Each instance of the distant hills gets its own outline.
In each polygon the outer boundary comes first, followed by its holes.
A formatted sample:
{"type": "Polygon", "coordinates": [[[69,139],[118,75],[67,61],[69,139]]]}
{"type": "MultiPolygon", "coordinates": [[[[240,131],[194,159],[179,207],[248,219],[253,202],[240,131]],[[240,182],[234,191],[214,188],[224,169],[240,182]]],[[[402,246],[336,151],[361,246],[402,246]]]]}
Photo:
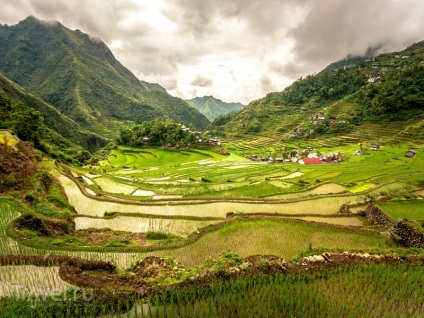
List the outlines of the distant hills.
{"type": "MultiPolygon", "coordinates": [[[[424,42],[419,42],[400,52],[393,52],[372,57],[348,58],[334,63],[319,73],[301,78],[282,91],[269,93],[263,98],[253,101],[239,113],[223,123],[219,130],[231,135],[247,135],[251,134],[267,136],[274,135],[280,139],[312,138],[319,135],[355,133],[358,137],[368,134],[370,138],[379,138],[379,132],[364,131],[361,127],[368,124],[377,124],[383,126],[393,126],[392,132],[401,137],[416,138],[424,138],[424,64],[424,42]]],[[[381,137],[385,130],[381,129],[381,137]]]]}
{"type": "Polygon", "coordinates": [[[240,103],[226,103],[219,99],[217,99],[212,96],[206,96],[202,97],[198,97],[185,101],[189,104],[207,117],[211,122],[219,116],[224,115],[241,110],[246,106],[240,103]]]}
{"type": "Polygon", "coordinates": [[[138,123],[156,118],[169,118],[177,122],[189,124],[199,129],[203,129],[209,125],[209,119],[188,105],[184,100],[169,95],[161,85],[141,81],[119,62],[115,58],[107,46],[100,40],[94,39],[78,30],[72,31],[59,23],[45,22],[33,17],[29,17],[13,26],[0,25],[0,70],[5,76],[52,105],[62,113],[92,132],[110,138],[115,137],[117,129],[123,122],[138,123]]]}

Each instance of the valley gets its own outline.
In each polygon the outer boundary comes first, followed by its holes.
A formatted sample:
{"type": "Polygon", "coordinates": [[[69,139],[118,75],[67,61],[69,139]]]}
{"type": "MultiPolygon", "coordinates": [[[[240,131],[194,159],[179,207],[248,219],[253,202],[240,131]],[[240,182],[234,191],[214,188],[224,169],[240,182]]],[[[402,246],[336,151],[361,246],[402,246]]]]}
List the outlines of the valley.
{"type": "MultiPolygon", "coordinates": [[[[161,85],[141,80],[117,60],[105,43],[78,30],[74,31],[57,22],[50,24],[31,16],[13,26],[0,24],[0,317],[422,317],[424,313],[424,129],[424,42],[415,43],[403,50],[366,57],[352,57],[333,63],[320,72],[300,78],[287,87],[246,104],[228,103],[208,95],[187,100],[172,95],[161,85]]],[[[199,76],[190,83],[204,89],[213,82],[199,76]]]]}
{"type": "MultiPolygon", "coordinates": [[[[411,140],[405,145],[395,141],[384,143],[379,151],[366,150],[361,156],[352,154],[357,148],[356,142],[332,148],[321,148],[323,152],[334,151],[345,153],[347,158],[345,162],[304,165],[293,162],[273,163],[252,161],[242,156],[246,150],[228,140],[223,139],[223,147],[234,148],[236,153],[222,155],[211,150],[199,149],[178,150],[161,147],[144,146],[136,148],[120,147],[109,152],[95,164],[77,166],[46,159],[40,163],[60,184],[65,198],[74,211],[69,214],[75,226],[69,233],[44,234],[31,227],[16,230],[14,220],[28,208],[12,196],[1,198],[2,220],[2,237],[1,250],[6,265],[10,264],[6,255],[17,255],[12,265],[0,266],[2,276],[15,281],[21,269],[33,278],[18,283],[23,299],[39,299],[45,292],[35,288],[41,276],[51,294],[58,295],[70,288],[70,277],[64,280],[64,260],[51,261],[43,273],[25,264],[32,264],[18,255],[39,255],[47,260],[56,255],[76,257],[94,262],[112,262],[119,273],[126,273],[137,261],[155,256],[181,264],[148,279],[147,289],[193,280],[205,265],[214,266],[215,262],[223,262],[224,273],[234,267],[243,274],[242,265],[232,266],[233,258],[224,259],[229,250],[242,259],[255,255],[277,255],[286,261],[328,251],[366,251],[372,255],[394,255],[416,253],[416,249],[410,252],[387,236],[388,227],[373,224],[364,212],[370,204],[376,204],[394,221],[399,217],[422,221],[424,207],[420,180],[424,179],[422,147],[411,140]],[[406,150],[415,149],[417,154],[411,158],[405,156],[406,150]],[[343,212],[342,206],[349,206],[349,212],[343,212]],[[185,271],[174,270],[182,265],[185,271]]],[[[36,209],[33,204],[34,212],[43,220],[50,218],[46,211],[36,209]]],[[[336,275],[356,275],[356,270],[347,265],[346,270],[336,275]]],[[[12,296],[17,288],[13,286],[3,291],[3,296],[12,296]]],[[[129,294],[132,287],[114,287],[122,293],[129,294]]],[[[268,147],[252,149],[257,153],[271,151],[268,147]]],[[[95,304],[90,310],[112,310],[95,304]]],[[[156,293],[152,293],[152,303],[159,302],[156,293]]],[[[232,284],[238,284],[247,278],[238,278],[232,284]]],[[[420,307],[412,307],[414,312],[419,316],[420,307]]],[[[269,281],[260,288],[278,283],[269,281]]],[[[109,276],[117,284],[118,276],[109,276]]],[[[204,278],[195,278],[201,285],[204,278]]],[[[212,280],[220,284],[218,276],[212,280]]],[[[315,284],[320,284],[319,273],[315,284]]],[[[206,300],[199,300],[199,307],[206,300]]],[[[48,229],[54,225],[45,223],[48,229]]]]}

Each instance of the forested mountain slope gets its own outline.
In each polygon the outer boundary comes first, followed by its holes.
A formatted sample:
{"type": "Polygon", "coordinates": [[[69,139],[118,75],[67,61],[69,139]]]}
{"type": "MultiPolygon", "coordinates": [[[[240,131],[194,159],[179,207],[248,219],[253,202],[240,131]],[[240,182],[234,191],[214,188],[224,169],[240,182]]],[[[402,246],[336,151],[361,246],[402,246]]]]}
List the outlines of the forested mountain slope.
{"type": "Polygon", "coordinates": [[[52,105],[61,112],[92,131],[113,137],[117,127],[122,121],[137,122],[163,117],[169,117],[178,122],[189,123],[201,129],[209,124],[208,119],[181,99],[171,96],[158,85],[143,83],[118,61],[106,45],[100,39],[94,39],[78,30],[73,31],[56,22],[48,23],[29,16],[15,26],[0,25],[0,71],[9,78],[52,105]]]}
{"type": "Polygon", "coordinates": [[[343,132],[351,132],[360,128],[362,124],[373,123],[385,123],[401,121],[406,122],[406,127],[399,128],[399,134],[413,136],[422,126],[424,110],[424,42],[419,42],[400,52],[382,54],[371,59],[362,60],[355,64],[344,65],[339,63],[340,67],[335,69],[327,69],[317,74],[298,79],[290,86],[280,92],[269,93],[263,98],[252,102],[240,113],[235,116],[223,128],[227,133],[236,134],[260,134],[279,133],[287,137],[300,138],[316,135],[343,132]]]}
{"type": "Polygon", "coordinates": [[[39,148],[47,152],[61,151],[75,154],[78,150],[87,150],[94,151],[106,145],[109,140],[87,131],[80,126],[73,120],[63,115],[55,108],[11,81],[0,73],[0,129],[8,129],[14,132],[22,139],[27,141],[31,141],[39,148]]]}

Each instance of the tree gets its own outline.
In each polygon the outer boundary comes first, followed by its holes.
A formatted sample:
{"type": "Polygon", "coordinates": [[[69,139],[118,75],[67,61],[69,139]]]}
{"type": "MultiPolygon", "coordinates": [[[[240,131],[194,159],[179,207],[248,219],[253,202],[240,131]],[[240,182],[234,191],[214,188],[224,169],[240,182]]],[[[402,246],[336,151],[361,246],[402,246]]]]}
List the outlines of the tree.
{"type": "Polygon", "coordinates": [[[41,139],[43,123],[44,119],[40,112],[21,103],[16,105],[15,112],[12,121],[14,129],[18,136],[20,138],[27,141],[33,141],[37,145],[41,139]]]}

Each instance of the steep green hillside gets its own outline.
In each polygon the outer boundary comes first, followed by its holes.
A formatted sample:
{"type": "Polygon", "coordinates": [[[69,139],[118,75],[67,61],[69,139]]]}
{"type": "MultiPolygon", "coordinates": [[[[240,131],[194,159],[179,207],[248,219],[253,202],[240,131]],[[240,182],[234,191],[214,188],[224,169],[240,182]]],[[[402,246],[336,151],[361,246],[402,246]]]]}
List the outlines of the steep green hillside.
{"type": "Polygon", "coordinates": [[[77,148],[81,148],[92,151],[105,146],[108,140],[83,129],[73,120],[63,115],[55,108],[29,93],[24,89],[15,84],[0,73],[0,101],[1,113],[0,128],[12,129],[23,140],[33,141],[36,145],[47,144],[59,150],[71,152],[77,148]]]}
{"type": "Polygon", "coordinates": [[[219,99],[217,99],[212,96],[205,96],[203,97],[197,97],[187,101],[190,105],[206,116],[211,122],[216,118],[221,115],[225,115],[232,112],[239,111],[245,107],[240,103],[226,103],[219,99]]]}
{"type": "Polygon", "coordinates": [[[423,125],[424,101],[424,42],[420,42],[401,52],[396,52],[380,55],[372,59],[362,60],[355,65],[351,64],[352,60],[346,60],[350,65],[343,65],[343,62],[333,64],[341,67],[335,69],[329,68],[315,75],[310,75],[296,81],[290,86],[281,92],[270,93],[263,98],[252,102],[240,113],[224,126],[226,132],[235,135],[259,134],[264,136],[277,135],[281,139],[311,138],[324,134],[356,134],[361,139],[364,125],[375,124],[380,126],[381,130],[367,131],[372,139],[387,135],[384,128],[396,123],[394,130],[390,129],[390,134],[402,138],[413,138],[423,136],[419,132],[423,125]]]}
{"type": "Polygon", "coordinates": [[[159,85],[160,84],[154,83],[149,83],[144,81],[140,81],[141,83],[147,91],[158,91],[162,92],[167,93],[166,89],[159,85]]]}
{"type": "Polygon", "coordinates": [[[180,99],[171,96],[154,84],[143,83],[117,61],[107,46],[100,39],[94,39],[78,30],[71,31],[59,23],[46,23],[31,16],[14,26],[0,25],[0,70],[9,78],[51,104],[61,112],[92,131],[110,137],[114,136],[120,121],[142,121],[160,117],[169,117],[178,122],[191,124],[201,129],[210,123],[204,116],[180,99]]]}

